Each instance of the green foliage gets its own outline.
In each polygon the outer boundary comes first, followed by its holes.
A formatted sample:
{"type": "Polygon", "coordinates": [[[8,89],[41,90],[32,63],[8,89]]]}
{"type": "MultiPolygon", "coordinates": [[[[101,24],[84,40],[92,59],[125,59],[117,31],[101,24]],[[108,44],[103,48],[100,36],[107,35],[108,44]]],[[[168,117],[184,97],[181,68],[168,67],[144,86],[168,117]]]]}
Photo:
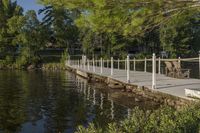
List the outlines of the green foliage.
{"type": "Polygon", "coordinates": [[[165,50],[171,52],[171,56],[190,55],[194,50],[190,49],[198,48],[198,39],[199,27],[194,28],[194,23],[199,25],[199,19],[191,20],[191,16],[196,16],[192,18],[199,18],[199,2],[190,0],[188,1],[183,1],[173,0],[168,1],[160,0],[151,1],[147,0],[142,1],[138,0],[123,0],[125,1],[117,0],[78,0],[74,1],[68,0],[63,1],[49,0],[39,0],[44,4],[48,5],[52,5],[56,7],[64,6],[68,9],[78,10],[80,14],[75,21],[76,25],[78,26],[80,31],[84,36],[81,36],[80,40],[81,40],[83,52],[89,55],[94,54],[100,55],[96,51],[100,46],[102,52],[100,54],[102,56],[113,56],[117,55],[123,57],[125,54],[133,52],[142,52],[150,54],[153,52],[160,53],[161,50],[165,50]],[[112,38],[116,39],[113,43],[112,38]],[[123,55],[119,55],[120,52],[123,55]],[[130,50],[135,49],[137,50],[130,50]]]}
{"type": "Polygon", "coordinates": [[[54,46],[58,47],[62,47],[69,48],[74,46],[77,41],[77,37],[79,33],[77,28],[75,24],[74,26],[74,17],[76,17],[75,11],[65,9],[63,6],[59,6],[57,7],[53,6],[49,5],[51,6],[47,6],[43,9],[39,9],[39,14],[44,14],[43,20],[42,21],[42,25],[49,27],[50,31],[51,31],[49,34],[49,38],[52,37],[56,40],[55,41],[51,43],[54,43],[54,46]]]}
{"type": "Polygon", "coordinates": [[[199,27],[200,21],[199,8],[200,4],[196,1],[187,1],[171,0],[167,1],[161,0],[156,0],[152,1],[146,0],[141,1],[139,0],[77,0],[72,1],[70,0],[61,1],[53,0],[39,0],[39,2],[45,5],[44,9],[39,10],[39,13],[44,14],[42,22],[39,21],[35,11],[28,11],[23,16],[23,9],[14,2],[10,0],[2,0],[0,3],[0,46],[1,59],[6,60],[7,55],[13,60],[5,62],[21,64],[27,66],[25,65],[41,61],[37,52],[41,49],[44,49],[49,46],[54,47],[67,48],[69,53],[73,55],[83,53],[90,57],[96,56],[97,57],[110,58],[110,56],[124,58],[128,53],[135,54],[138,58],[151,55],[154,51],[157,55],[163,50],[169,52],[171,57],[184,56],[191,56],[196,55],[200,48],[199,43],[200,28],[199,27]],[[30,53],[23,52],[24,49],[28,49],[30,53]]]}
{"type": "Polygon", "coordinates": [[[103,133],[102,130],[102,129],[95,128],[94,124],[91,124],[87,127],[89,128],[85,128],[81,126],[79,128],[78,126],[78,131],[76,132],[81,133],[103,133]]]}
{"type": "MultiPolygon", "coordinates": [[[[124,120],[119,123],[115,123],[109,124],[105,131],[103,132],[114,133],[133,133],[144,132],[144,133],[148,132],[161,133],[159,132],[166,133],[176,133],[189,132],[198,133],[200,129],[200,124],[199,126],[200,120],[200,111],[199,104],[197,105],[193,105],[189,107],[186,107],[180,110],[176,110],[170,107],[162,107],[159,109],[152,111],[145,111],[141,110],[138,108],[133,109],[130,118],[128,118],[124,120]]],[[[100,128],[96,128],[92,123],[88,128],[80,127],[79,127],[77,132],[79,133],[94,132],[100,132],[104,130],[100,128]]]]}
{"type": "Polygon", "coordinates": [[[17,45],[15,41],[16,40],[16,36],[20,33],[18,32],[16,32],[21,25],[21,24],[23,20],[22,12],[22,8],[19,6],[18,6],[16,2],[12,2],[11,0],[2,0],[4,1],[0,1],[0,38],[0,52],[3,59],[8,60],[6,59],[9,55],[10,58],[14,58],[14,53],[16,50],[16,45],[17,45]]]}

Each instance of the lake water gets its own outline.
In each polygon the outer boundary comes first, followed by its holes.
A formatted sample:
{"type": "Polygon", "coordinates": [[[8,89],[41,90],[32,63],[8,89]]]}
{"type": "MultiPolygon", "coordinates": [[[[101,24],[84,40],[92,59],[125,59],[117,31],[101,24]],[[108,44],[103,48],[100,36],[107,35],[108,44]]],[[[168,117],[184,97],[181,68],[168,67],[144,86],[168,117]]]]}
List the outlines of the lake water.
{"type": "Polygon", "coordinates": [[[138,99],[131,97],[127,99],[117,91],[109,90],[106,87],[99,84],[88,84],[87,81],[71,73],[64,71],[56,72],[32,71],[34,72],[18,71],[0,71],[0,132],[17,133],[69,133],[74,132],[79,125],[87,126],[89,123],[94,122],[96,126],[105,127],[109,122],[122,120],[130,115],[130,109],[136,106],[139,106],[143,109],[150,109],[156,106],[149,101],[142,101],[138,102],[138,99]]]}

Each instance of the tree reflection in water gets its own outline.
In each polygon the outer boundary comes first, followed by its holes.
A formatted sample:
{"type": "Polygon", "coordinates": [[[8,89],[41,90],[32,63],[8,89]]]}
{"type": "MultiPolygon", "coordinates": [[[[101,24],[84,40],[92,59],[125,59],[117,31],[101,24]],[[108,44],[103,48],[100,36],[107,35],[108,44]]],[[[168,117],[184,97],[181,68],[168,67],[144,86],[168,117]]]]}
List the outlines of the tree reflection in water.
{"type": "Polygon", "coordinates": [[[115,121],[119,121],[128,115],[127,108],[115,103],[108,95],[108,92],[99,90],[95,85],[88,84],[86,80],[85,80],[68,72],[59,71],[61,72],[45,71],[33,71],[29,72],[23,71],[1,71],[0,74],[0,131],[12,133],[12,132],[27,133],[36,133],[74,132],[78,125],[82,125],[87,126],[90,122],[94,122],[98,126],[104,127],[110,122],[115,121]]]}

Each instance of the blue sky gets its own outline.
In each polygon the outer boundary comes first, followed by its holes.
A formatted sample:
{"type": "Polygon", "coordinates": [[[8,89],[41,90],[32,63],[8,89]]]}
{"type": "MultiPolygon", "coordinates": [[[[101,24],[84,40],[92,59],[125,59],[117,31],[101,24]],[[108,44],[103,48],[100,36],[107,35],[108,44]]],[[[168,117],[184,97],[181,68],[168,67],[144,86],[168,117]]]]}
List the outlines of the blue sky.
{"type": "MultiPolygon", "coordinates": [[[[35,10],[36,12],[40,9],[44,7],[43,6],[38,4],[37,1],[38,0],[17,0],[17,3],[22,6],[25,12],[28,10],[35,10]]],[[[40,16],[42,15],[38,16],[41,21],[42,16],[40,16]]]]}

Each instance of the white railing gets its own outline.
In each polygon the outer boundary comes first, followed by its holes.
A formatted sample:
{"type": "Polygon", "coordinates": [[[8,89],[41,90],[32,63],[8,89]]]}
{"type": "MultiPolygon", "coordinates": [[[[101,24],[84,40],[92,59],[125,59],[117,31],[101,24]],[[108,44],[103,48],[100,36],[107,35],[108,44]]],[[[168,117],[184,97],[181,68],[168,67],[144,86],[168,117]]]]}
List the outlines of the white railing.
{"type": "Polygon", "coordinates": [[[103,74],[104,68],[110,69],[110,76],[113,76],[114,74],[114,69],[120,70],[124,70],[126,71],[127,83],[130,83],[130,74],[131,69],[130,67],[132,62],[133,64],[133,71],[137,71],[136,68],[136,63],[139,62],[144,62],[144,72],[147,72],[147,62],[152,62],[152,89],[156,89],[156,74],[161,74],[161,62],[172,61],[176,61],[180,63],[184,61],[187,62],[199,62],[199,76],[200,74],[200,53],[198,58],[183,58],[183,59],[179,57],[178,59],[166,59],[156,58],[156,56],[157,55],[153,54],[152,58],[148,59],[147,58],[143,59],[135,59],[135,58],[131,60],[128,54],[127,58],[124,60],[119,60],[121,59],[114,60],[112,56],[110,60],[103,60],[103,58],[99,58],[101,59],[99,60],[93,58],[92,60],[88,59],[87,58],[86,56],[82,56],[82,59],[78,60],[70,60],[70,56],[66,62],[67,65],[72,66],[74,65],[76,68],[80,68],[86,71],[91,71],[94,73],[96,73],[96,68],[99,67],[100,69],[100,74],[103,74]],[[92,71],[90,68],[92,65],[92,71]],[[114,64],[115,62],[115,66],[114,64]],[[158,66],[157,64],[158,62],[158,66]],[[118,67],[115,67],[116,66],[118,67]]]}

